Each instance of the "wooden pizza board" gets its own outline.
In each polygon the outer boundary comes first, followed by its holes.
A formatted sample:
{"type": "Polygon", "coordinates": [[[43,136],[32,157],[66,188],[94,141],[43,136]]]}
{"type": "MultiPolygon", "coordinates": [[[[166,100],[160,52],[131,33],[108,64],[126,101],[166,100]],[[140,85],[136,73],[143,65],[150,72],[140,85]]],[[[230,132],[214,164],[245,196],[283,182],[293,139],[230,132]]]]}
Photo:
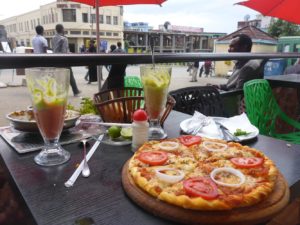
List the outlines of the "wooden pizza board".
{"type": "Polygon", "coordinates": [[[144,191],[137,186],[129,173],[128,169],[129,159],[122,168],[122,181],[125,191],[130,198],[136,203],[147,211],[157,216],[173,221],[185,224],[210,225],[226,224],[235,225],[250,225],[265,222],[271,219],[287,205],[289,200],[289,187],[283,176],[280,174],[276,182],[274,191],[270,195],[269,197],[262,202],[252,206],[225,211],[204,211],[185,209],[159,200],[144,191]]]}

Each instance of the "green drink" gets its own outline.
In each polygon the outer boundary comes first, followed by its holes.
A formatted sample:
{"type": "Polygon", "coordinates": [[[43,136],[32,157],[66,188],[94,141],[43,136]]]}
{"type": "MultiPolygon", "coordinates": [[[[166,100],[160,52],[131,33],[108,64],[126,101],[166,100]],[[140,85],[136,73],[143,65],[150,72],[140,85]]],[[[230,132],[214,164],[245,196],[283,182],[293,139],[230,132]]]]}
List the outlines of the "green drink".
{"type": "Polygon", "coordinates": [[[143,85],[145,100],[146,110],[149,117],[150,122],[149,135],[149,139],[164,139],[167,135],[161,127],[159,121],[161,115],[165,108],[167,99],[168,92],[168,88],[170,83],[171,75],[171,67],[167,67],[157,66],[153,68],[152,66],[141,66],[141,77],[143,85]]]}
{"type": "Polygon", "coordinates": [[[43,149],[34,159],[37,164],[45,166],[59,165],[67,161],[70,157],[70,153],[62,149],[58,141],[63,128],[66,109],[69,83],[69,69],[49,68],[33,68],[26,70],[26,76],[29,92],[30,90],[33,107],[34,116],[41,134],[44,140],[45,144],[43,149]]]}

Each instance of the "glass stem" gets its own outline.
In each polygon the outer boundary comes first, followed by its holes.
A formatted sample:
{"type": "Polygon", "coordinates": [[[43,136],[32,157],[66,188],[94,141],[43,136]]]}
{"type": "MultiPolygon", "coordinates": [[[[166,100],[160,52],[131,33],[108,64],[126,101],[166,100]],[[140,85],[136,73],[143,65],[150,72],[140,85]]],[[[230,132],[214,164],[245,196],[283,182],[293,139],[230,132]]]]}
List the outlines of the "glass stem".
{"type": "Polygon", "coordinates": [[[151,119],[149,120],[150,126],[151,127],[160,127],[160,124],[159,119],[151,119]]]}

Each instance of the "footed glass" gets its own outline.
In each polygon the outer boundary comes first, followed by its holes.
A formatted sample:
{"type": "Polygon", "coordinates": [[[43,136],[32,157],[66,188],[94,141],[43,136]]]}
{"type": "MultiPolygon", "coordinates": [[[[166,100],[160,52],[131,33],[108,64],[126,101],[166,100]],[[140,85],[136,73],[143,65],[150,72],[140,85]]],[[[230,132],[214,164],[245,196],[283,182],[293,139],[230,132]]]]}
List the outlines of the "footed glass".
{"type": "Polygon", "coordinates": [[[59,139],[63,128],[67,102],[68,91],[70,79],[70,73],[69,69],[61,68],[54,68],[50,67],[48,68],[34,68],[26,69],[26,77],[27,85],[31,95],[34,116],[40,132],[44,141],[44,146],[42,150],[33,160],[38,164],[44,166],[52,166],[62,164],[69,160],[71,154],[62,148],[59,143],[59,139]]]}
{"type": "Polygon", "coordinates": [[[143,85],[145,101],[146,110],[149,118],[149,140],[158,139],[163,139],[167,137],[167,135],[163,129],[160,125],[160,118],[166,106],[169,84],[170,84],[172,68],[167,66],[154,66],[156,67],[150,66],[141,66],[140,69],[141,74],[141,78],[143,85]]]}

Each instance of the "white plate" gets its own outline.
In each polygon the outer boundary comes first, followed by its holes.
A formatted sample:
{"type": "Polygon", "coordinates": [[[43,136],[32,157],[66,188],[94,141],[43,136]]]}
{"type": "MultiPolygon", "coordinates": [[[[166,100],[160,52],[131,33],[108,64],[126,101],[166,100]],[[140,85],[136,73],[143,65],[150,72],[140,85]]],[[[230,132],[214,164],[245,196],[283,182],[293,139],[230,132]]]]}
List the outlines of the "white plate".
{"type": "MultiPolygon", "coordinates": [[[[10,113],[6,115],[6,117],[10,122],[13,127],[17,130],[27,132],[39,132],[39,131],[38,127],[34,118],[33,111],[29,109],[28,110],[24,110],[16,111],[10,113]]],[[[63,129],[65,130],[75,126],[76,120],[80,117],[80,113],[76,111],[72,110],[66,110],[66,114],[64,122],[64,125],[63,129]]]]}
{"type": "MultiPolygon", "coordinates": [[[[240,140],[241,141],[249,140],[254,138],[258,136],[259,132],[259,131],[255,126],[251,125],[251,130],[253,130],[254,131],[247,135],[238,136],[238,137],[240,140]]],[[[208,138],[212,138],[223,139],[224,137],[221,131],[219,130],[218,134],[211,135],[213,134],[204,132],[202,130],[196,135],[199,136],[200,136],[208,138]]],[[[187,132],[187,127],[190,122],[192,118],[190,118],[185,120],[180,123],[180,127],[183,132],[187,132]]],[[[209,117],[211,118],[215,121],[220,121],[225,120],[228,118],[222,117],[209,117]]],[[[220,127],[217,125],[216,125],[216,126],[220,127]]]]}
{"type": "Polygon", "coordinates": [[[113,139],[111,139],[108,134],[105,134],[103,139],[102,142],[103,143],[109,145],[118,146],[131,145],[132,141],[133,140],[122,138],[124,137],[120,137],[113,139]]]}

